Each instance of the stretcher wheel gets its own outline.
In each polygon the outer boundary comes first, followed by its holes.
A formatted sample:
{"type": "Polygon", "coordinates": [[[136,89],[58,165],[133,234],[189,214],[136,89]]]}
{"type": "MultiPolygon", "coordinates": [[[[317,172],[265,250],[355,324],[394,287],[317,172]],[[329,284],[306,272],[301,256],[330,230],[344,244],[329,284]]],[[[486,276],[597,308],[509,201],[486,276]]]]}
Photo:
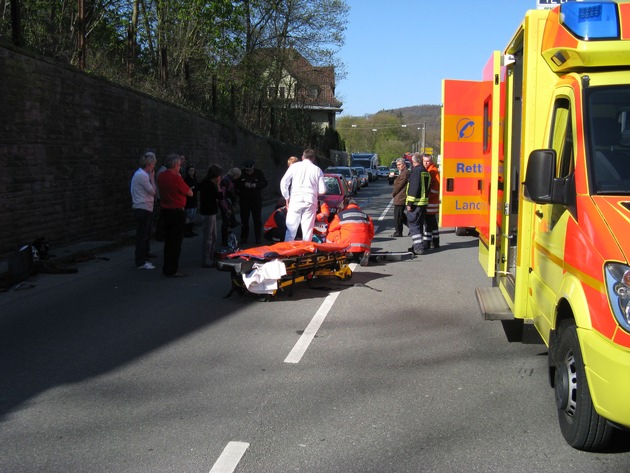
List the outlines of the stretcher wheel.
{"type": "Polygon", "coordinates": [[[350,280],[353,274],[352,270],[347,266],[343,268],[335,274],[337,278],[341,280],[341,281],[345,281],[350,280]]]}

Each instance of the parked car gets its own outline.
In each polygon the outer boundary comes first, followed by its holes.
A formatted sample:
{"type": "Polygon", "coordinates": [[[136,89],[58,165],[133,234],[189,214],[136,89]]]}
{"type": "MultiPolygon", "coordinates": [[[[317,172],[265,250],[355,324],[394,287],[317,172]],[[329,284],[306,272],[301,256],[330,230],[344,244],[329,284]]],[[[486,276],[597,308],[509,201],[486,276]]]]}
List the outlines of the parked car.
{"type": "Polygon", "coordinates": [[[378,166],[377,170],[377,174],[378,178],[385,177],[383,178],[388,178],[389,172],[389,168],[386,166],[378,166]]]}
{"type": "Polygon", "coordinates": [[[390,165],[390,167],[388,171],[388,184],[392,186],[395,179],[399,174],[399,172],[396,165],[396,161],[393,161],[390,165]]]}
{"type": "Polygon", "coordinates": [[[324,179],[326,187],[326,194],[318,198],[324,201],[330,209],[331,215],[330,214],[331,220],[334,215],[345,207],[350,199],[350,192],[346,179],[343,175],[325,172],[324,179]]]}
{"type": "Polygon", "coordinates": [[[341,174],[346,179],[350,193],[354,195],[357,193],[360,188],[360,183],[357,172],[350,167],[344,166],[335,166],[333,167],[329,167],[324,170],[324,173],[333,174],[341,174]]]}
{"type": "Polygon", "coordinates": [[[365,168],[361,166],[353,166],[352,168],[357,171],[358,176],[359,174],[360,183],[361,187],[367,187],[369,184],[369,180],[370,182],[369,176],[365,168]]]}

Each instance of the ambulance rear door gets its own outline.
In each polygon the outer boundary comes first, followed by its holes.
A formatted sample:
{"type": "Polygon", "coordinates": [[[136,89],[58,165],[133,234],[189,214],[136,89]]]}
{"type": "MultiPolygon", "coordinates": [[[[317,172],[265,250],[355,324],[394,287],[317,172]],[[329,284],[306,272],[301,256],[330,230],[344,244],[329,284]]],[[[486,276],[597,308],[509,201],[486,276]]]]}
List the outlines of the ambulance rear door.
{"type": "MultiPolygon", "coordinates": [[[[493,276],[495,269],[496,239],[496,219],[496,194],[492,197],[492,188],[496,192],[498,173],[498,161],[493,167],[492,160],[492,149],[499,146],[500,126],[492,126],[493,123],[499,124],[499,111],[500,99],[493,100],[493,93],[499,93],[499,85],[490,80],[476,81],[443,80],[442,136],[442,149],[440,227],[474,227],[479,231],[480,241],[480,261],[489,276],[493,276]]],[[[500,53],[494,52],[490,62],[494,65],[494,58],[500,65],[500,53]]]]}

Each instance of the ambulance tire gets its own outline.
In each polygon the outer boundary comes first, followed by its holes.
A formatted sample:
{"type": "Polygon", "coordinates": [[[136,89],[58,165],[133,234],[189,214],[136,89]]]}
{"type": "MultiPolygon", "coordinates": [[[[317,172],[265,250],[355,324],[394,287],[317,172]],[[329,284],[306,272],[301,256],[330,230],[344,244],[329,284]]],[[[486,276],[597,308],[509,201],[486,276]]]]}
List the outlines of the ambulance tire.
{"type": "Polygon", "coordinates": [[[560,323],[558,330],[559,335],[554,380],[554,388],[560,426],[562,434],[569,445],[579,450],[592,451],[600,451],[606,447],[610,440],[613,429],[595,410],[590,394],[586,376],[575,324],[573,320],[566,320],[560,323]]]}

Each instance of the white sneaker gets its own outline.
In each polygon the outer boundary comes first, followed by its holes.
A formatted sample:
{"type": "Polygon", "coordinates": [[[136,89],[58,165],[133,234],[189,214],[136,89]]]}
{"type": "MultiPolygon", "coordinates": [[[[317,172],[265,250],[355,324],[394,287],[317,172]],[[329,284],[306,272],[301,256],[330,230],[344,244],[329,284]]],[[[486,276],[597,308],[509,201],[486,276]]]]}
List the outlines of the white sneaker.
{"type": "Polygon", "coordinates": [[[155,269],[155,266],[151,263],[147,261],[143,265],[136,267],[139,269],[143,269],[150,270],[155,269]]]}

